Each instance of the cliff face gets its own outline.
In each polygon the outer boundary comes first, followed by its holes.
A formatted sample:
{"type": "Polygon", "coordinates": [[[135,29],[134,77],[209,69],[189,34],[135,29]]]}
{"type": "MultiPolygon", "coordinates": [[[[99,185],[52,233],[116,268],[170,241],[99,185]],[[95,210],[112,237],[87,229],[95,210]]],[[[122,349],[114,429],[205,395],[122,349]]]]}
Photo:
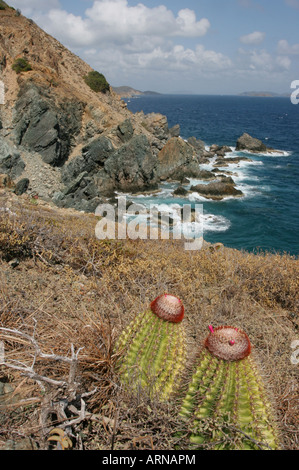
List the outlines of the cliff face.
{"type": "Polygon", "coordinates": [[[0,105],[0,173],[4,173],[16,180],[29,179],[29,189],[44,198],[51,199],[57,204],[92,211],[103,198],[115,190],[142,190],[154,188],[159,180],[158,154],[170,137],[167,119],[159,114],[146,116],[141,113],[133,115],[112,88],[106,93],[96,93],[84,82],[84,77],[92,71],[91,67],[42,30],[32,21],[10,8],[0,11],[0,76],[5,88],[5,103],[0,105]],[[17,59],[25,59],[31,70],[18,72],[15,68],[17,59]]]}

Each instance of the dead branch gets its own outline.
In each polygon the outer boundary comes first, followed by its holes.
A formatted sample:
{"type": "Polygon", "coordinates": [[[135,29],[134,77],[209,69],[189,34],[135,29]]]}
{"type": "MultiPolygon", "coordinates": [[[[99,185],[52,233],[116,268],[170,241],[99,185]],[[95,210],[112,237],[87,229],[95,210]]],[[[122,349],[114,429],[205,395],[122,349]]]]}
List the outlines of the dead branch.
{"type": "Polygon", "coordinates": [[[0,333],[8,339],[16,339],[10,335],[15,335],[26,340],[31,343],[35,351],[32,364],[31,366],[27,366],[19,361],[13,360],[9,362],[4,361],[4,365],[9,368],[20,371],[24,375],[34,380],[41,385],[42,381],[55,386],[75,386],[75,380],[79,354],[83,348],[79,348],[76,353],[73,344],[71,344],[71,357],[68,357],[55,354],[47,354],[42,352],[35,338],[19,330],[0,327],[0,333]],[[69,364],[70,368],[69,373],[68,382],[56,380],[41,375],[35,372],[34,367],[38,357],[42,359],[53,361],[60,361],[69,364]]]}

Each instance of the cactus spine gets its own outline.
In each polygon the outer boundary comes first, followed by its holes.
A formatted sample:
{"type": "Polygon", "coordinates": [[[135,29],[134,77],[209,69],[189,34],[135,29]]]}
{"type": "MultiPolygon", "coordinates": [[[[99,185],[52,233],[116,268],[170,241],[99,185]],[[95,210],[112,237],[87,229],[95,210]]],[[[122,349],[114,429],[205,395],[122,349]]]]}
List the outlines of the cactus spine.
{"type": "Polygon", "coordinates": [[[153,301],[149,309],[141,313],[135,318],[121,335],[117,344],[117,350],[119,354],[118,371],[123,384],[130,384],[136,390],[140,387],[149,391],[151,396],[159,397],[161,401],[166,401],[176,389],[180,376],[185,364],[186,352],[186,340],[184,328],[182,322],[184,314],[184,308],[180,299],[168,294],[164,294],[153,301]]]}
{"type": "Polygon", "coordinates": [[[191,424],[191,442],[199,448],[226,449],[278,449],[277,435],[271,415],[270,405],[266,397],[263,384],[254,361],[250,356],[251,348],[249,339],[243,331],[232,327],[220,327],[214,330],[211,326],[211,332],[198,356],[197,365],[182,405],[180,416],[191,424]]]}

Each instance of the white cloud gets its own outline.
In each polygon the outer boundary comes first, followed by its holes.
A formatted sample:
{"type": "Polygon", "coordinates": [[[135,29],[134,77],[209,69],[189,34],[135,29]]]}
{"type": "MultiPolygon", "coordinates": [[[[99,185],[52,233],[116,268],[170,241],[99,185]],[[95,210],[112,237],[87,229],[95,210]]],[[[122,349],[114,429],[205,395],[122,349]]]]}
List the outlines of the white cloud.
{"type": "Polygon", "coordinates": [[[160,46],[147,54],[143,54],[139,56],[139,62],[143,67],[150,68],[155,68],[171,70],[184,71],[192,74],[200,72],[204,74],[221,70],[228,69],[232,64],[230,59],[222,54],[211,50],[207,50],[201,45],[197,45],[195,49],[185,48],[181,45],[174,45],[171,50],[163,50],[160,46]]]}
{"type": "Polygon", "coordinates": [[[141,3],[130,7],[127,0],[96,0],[85,12],[84,16],[75,15],[60,9],[53,9],[37,18],[38,24],[68,47],[83,57],[92,67],[105,72],[110,80],[116,81],[117,76],[128,73],[159,72],[167,73],[180,72],[188,74],[208,73],[221,70],[231,66],[231,62],[229,58],[218,52],[206,49],[201,45],[195,43],[192,49],[179,44],[185,38],[199,38],[205,35],[211,26],[207,18],[198,19],[194,11],[187,8],[180,10],[177,15],[164,5],[150,8],[141,3]]]}
{"type": "Polygon", "coordinates": [[[299,42],[298,44],[290,45],[289,44],[287,40],[280,40],[278,43],[277,50],[278,54],[283,55],[298,55],[299,53],[299,42]]]}
{"type": "Polygon", "coordinates": [[[273,69],[273,60],[271,55],[265,50],[257,51],[255,50],[251,52],[250,63],[252,68],[256,70],[263,71],[272,71],[273,69]]]}
{"type": "Polygon", "coordinates": [[[248,72],[263,77],[267,76],[271,77],[274,73],[278,74],[286,71],[290,68],[291,64],[290,59],[286,56],[277,56],[270,54],[267,50],[263,49],[259,50],[249,50],[239,49],[239,61],[235,68],[244,73],[248,72]]]}
{"type": "Polygon", "coordinates": [[[150,37],[155,42],[155,38],[192,37],[200,37],[205,35],[210,27],[210,22],[205,18],[197,20],[195,12],[189,9],[183,9],[179,11],[177,17],[164,5],[150,8],[141,3],[130,7],[127,0],[97,0],[86,11],[84,17],[74,15],[60,9],[52,9],[45,15],[39,17],[39,23],[49,32],[59,38],[65,43],[78,47],[88,45],[92,47],[101,44],[111,43],[125,45],[138,44],[139,49],[141,40],[150,37]]]}
{"type": "Polygon", "coordinates": [[[196,21],[196,16],[193,10],[187,9],[183,9],[178,12],[178,16],[176,20],[179,30],[179,36],[190,37],[195,37],[204,36],[207,32],[210,26],[210,23],[208,19],[204,18],[199,21],[196,21]]]}
{"type": "Polygon", "coordinates": [[[53,8],[59,8],[60,6],[59,0],[25,0],[27,1],[21,0],[8,0],[8,2],[7,3],[17,9],[18,7],[25,16],[30,16],[34,13],[39,12],[44,12],[49,10],[53,8]]]}
{"type": "Polygon", "coordinates": [[[257,31],[253,32],[253,33],[240,37],[240,41],[245,44],[256,45],[260,44],[264,41],[265,37],[265,33],[257,31]]]}
{"type": "Polygon", "coordinates": [[[149,76],[166,77],[173,77],[182,79],[208,76],[228,70],[232,67],[232,63],[230,59],[224,55],[211,50],[207,50],[201,45],[197,45],[195,49],[186,48],[182,45],[162,46],[160,45],[150,50],[136,53],[125,54],[119,49],[105,49],[98,51],[96,58],[96,65],[107,72],[110,79],[114,82],[118,82],[121,70],[121,76],[146,74],[149,76]],[[113,56],[113,61],[110,60],[113,56]]]}
{"type": "MultiPolygon", "coordinates": [[[[22,10],[26,14],[24,4],[37,24],[81,57],[95,69],[104,73],[110,83],[116,85],[126,83],[133,86],[135,80],[143,84],[138,88],[156,83],[156,90],[177,86],[182,79],[186,83],[194,83],[196,88],[200,88],[204,80],[210,87],[210,80],[217,84],[226,80],[228,84],[245,79],[263,80],[267,83],[285,75],[291,67],[291,56],[299,53],[299,44],[289,45],[286,40],[279,41],[275,55],[264,49],[254,48],[263,42],[266,36],[264,32],[256,31],[240,37],[240,41],[244,46],[232,59],[219,51],[211,50],[204,46],[203,38],[209,30],[211,25],[208,19],[198,17],[194,11],[188,8],[183,8],[176,14],[172,11],[172,7],[163,5],[149,7],[144,4],[125,0],[91,0],[81,3],[88,7],[83,15],[70,13],[62,9],[58,0],[9,0],[13,6],[22,10]]],[[[239,0],[245,5],[253,5],[252,1],[239,0]]]]}
{"type": "Polygon", "coordinates": [[[287,56],[277,56],[276,61],[277,65],[281,68],[286,70],[290,69],[291,65],[291,61],[289,57],[287,56]]]}

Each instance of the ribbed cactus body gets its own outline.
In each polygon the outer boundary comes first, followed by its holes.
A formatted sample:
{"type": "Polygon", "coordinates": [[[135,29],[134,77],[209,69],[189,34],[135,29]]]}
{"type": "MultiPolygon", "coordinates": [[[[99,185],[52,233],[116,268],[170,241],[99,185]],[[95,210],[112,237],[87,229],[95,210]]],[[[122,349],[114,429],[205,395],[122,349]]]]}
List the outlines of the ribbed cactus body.
{"type": "MultiPolygon", "coordinates": [[[[201,350],[197,361],[197,365],[181,408],[181,416],[189,422],[189,427],[192,431],[191,442],[200,448],[227,449],[256,449],[265,448],[277,449],[277,435],[271,415],[271,408],[265,393],[264,386],[253,359],[249,357],[250,349],[250,342],[247,357],[229,360],[217,357],[208,350],[206,341],[206,347],[201,350]]],[[[245,343],[241,344],[244,339],[243,332],[235,329],[235,337],[234,341],[226,337],[222,338],[217,348],[217,353],[222,349],[233,356],[235,340],[238,348],[238,332],[243,336],[239,338],[239,350],[238,355],[244,355],[245,343]],[[223,348],[220,344],[223,339],[223,348]]],[[[229,329],[224,334],[229,336],[229,329]]],[[[212,342],[217,343],[218,339],[212,342]]]]}
{"type": "Polygon", "coordinates": [[[185,366],[186,352],[186,338],[184,328],[181,320],[177,322],[165,320],[151,310],[146,310],[138,315],[130,324],[121,335],[117,344],[117,350],[120,356],[118,363],[118,371],[123,384],[129,384],[132,388],[137,390],[140,387],[147,390],[151,396],[159,397],[161,401],[166,401],[177,388],[181,373],[185,366]]]}

